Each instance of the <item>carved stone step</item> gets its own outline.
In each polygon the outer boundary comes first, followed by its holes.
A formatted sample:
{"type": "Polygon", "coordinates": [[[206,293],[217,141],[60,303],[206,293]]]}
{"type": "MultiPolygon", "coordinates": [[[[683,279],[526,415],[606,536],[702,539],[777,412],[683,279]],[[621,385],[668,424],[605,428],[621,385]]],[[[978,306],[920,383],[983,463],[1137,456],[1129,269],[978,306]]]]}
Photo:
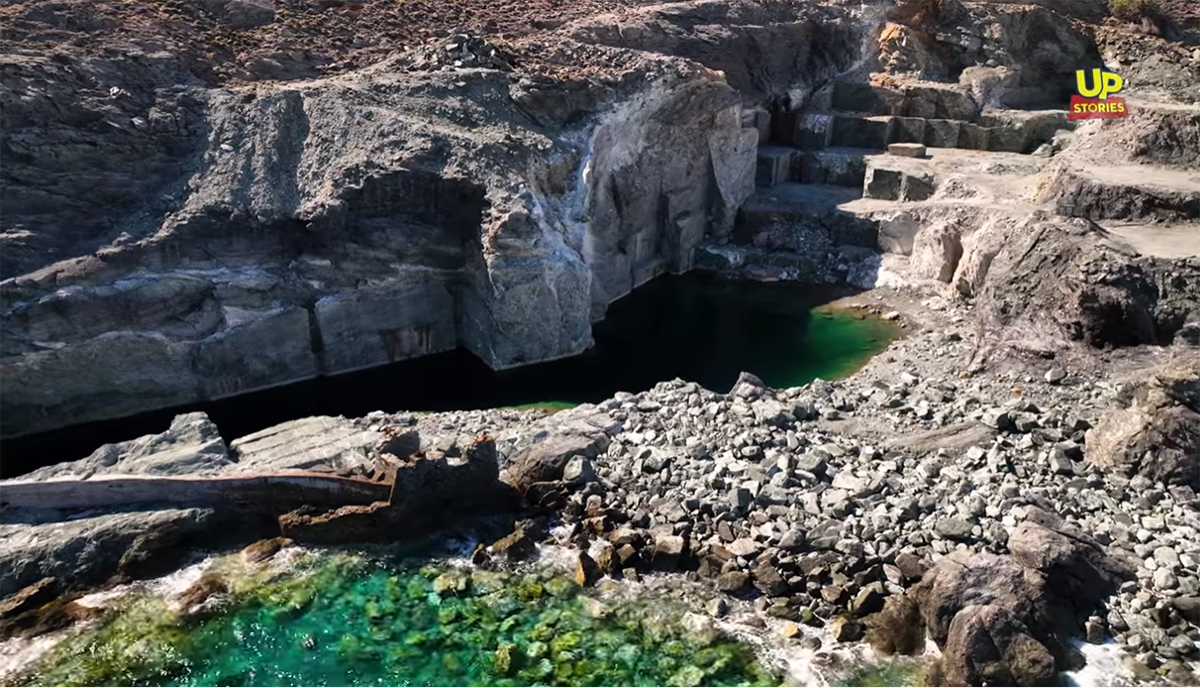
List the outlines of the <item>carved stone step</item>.
{"type": "Polygon", "coordinates": [[[756,186],[768,188],[774,187],[787,181],[792,167],[793,157],[798,153],[797,149],[785,146],[773,145],[760,145],[757,152],[756,186]]]}

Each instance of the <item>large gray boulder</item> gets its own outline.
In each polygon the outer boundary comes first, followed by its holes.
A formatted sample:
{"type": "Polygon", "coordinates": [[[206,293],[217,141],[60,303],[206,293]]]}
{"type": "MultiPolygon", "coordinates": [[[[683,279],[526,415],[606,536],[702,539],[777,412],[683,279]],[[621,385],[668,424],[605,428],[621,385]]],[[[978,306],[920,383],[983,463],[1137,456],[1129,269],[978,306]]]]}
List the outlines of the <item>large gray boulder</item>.
{"type": "Polygon", "coordinates": [[[45,577],[54,576],[65,590],[102,583],[115,574],[134,576],[158,572],[156,564],[164,557],[187,551],[193,544],[210,541],[216,518],[211,509],[190,508],[124,512],[95,515],[64,521],[41,521],[42,514],[8,512],[0,528],[0,597],[7,596],[45,577]]]}
{"type": "Polygon", "coordinates": [[[1011,557],[984,552],[975,554],[960,550],[939,561],[910,592],[919,607],[930,637],[941,647],[946,643],[954,617],[965,608],[972,606],[997,606],[1009,609],[1022,619],[1045,617],[1046,607],[1043,598],[1045,579],[1038,571],[1024,568],[1011,557]]]}
{"type": "Polygon", "coordinates": [[[1098,602],[1114,592],[1122,582],[1136,578],[1136,563],[1128,562],[1108,554],[1099,543],[1078,528],[1066,523],[1056,516],[1036,507],[1030,507],[1028,517],[1010,534],[1007,544],[1013,559],[1026,569],[1038,571],[1045,575],[1045,584],[1048,595],[1047,602],[1062,607],[1055,615],[1063,619],[1065,611],[1077,618],[1086,617],[1098,602]]]}
{"type": "Polygon", "coordinates": [[[517,438],[517,446],[507,452],[503,478],[510,484],[523,491],[535,484],[562,480],[565,467],[572,458],[594,459],[609,446],[611,434],[615,432],[616,426],[610,417],[591,405],[583,405],[548,417],[517,438]]]}
{"type": "Polygon", "coordinates": [[[1185,363],[1154,371],[1125,387],[1118,397],[1126,407],[1112,410],[1103,415],[1095,427],[1087,432],[1085,451],[1087,461],[1105,470],[1114,471],[1127,477],[1141,476],[1156,482],[1191,486],[1200,490],[1200,366],[1194,363],[1185,363]]]}
{"type": "Polygon", "coordinates": [[[85,479],[94,475],[121,474],[176,476],[214,474],[234,464],[216,425],[202,412],[177,415],[166,431],[126,441],[104,445],[84,459],[46,466],[19,477],[22,481],[68,478],[85,479]]]}

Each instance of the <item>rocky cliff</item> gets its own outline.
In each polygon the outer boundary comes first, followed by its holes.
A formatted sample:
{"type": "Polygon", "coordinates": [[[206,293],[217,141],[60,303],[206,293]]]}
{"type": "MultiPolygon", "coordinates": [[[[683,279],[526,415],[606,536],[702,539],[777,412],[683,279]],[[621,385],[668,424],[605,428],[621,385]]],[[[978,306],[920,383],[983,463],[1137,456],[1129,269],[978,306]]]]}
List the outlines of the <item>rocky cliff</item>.
{"type": "Polygon", "coordinates": [[[1153,95],[1200,70],[1200,59],[1162,37],[1129,44],[1129,33],[1096,25],[1105,13],[1096,3],[912,2],[880,4],[711,0],[644,6],[572,2],[542,17],[536,7],[496,2],[476,16],[412,5],[412,17],[378,3],[217,1],[198,3],[19,3],[6,10],[13,48],[3,56],[4,218],[0,232],[1,434],[10,436],[207,400],[465,346],[495,369],[543,361],[583,352],[608,304],[660,273],[734,265],[755,276],[875,285],[881,270],[953,284],[957,298],[985,297],[984,327],[1005,329],[997,340],[1023,340],[1022,323],[1054,327],[1032,351],[1076,341],[1088,346],[1185,341],[1199,326],[1196,265],[1100,249],[1114,222],[1193,222],[1200,199],[1200,182],[1190,170],[1197,117],[1188,88],[1172,86],[1128,126],[1084,126],[1073,143],[1062,112],[1011,109],[1060,106],[1078,63],[1169,58],[1145,92],[1153,95]],[[880,150],[896,140],[930,145],[944,152],[903,166],[880,150]],[[1110,280],[1097,286],[1082,272],[1098,261],[1110,280]],[[908,266],[879,265],[878,249],[905,258],[908,266]],[[1062,280],[1071,294],[1024,292],[1062,280]],[[1014,250],[1036,228],[1048,239],[1014,250]],[[1059,215],[1109,224],[1084,227],[1059,215]]]}
{"type": "MultiPolygon", "coordinates": [[[[745,125],[744,99],[720,74],[687,60],[562,40],[573,64],[595,66],[587,78],[513,71],[501,57],[479,67],[413,72],[431,61],[501,54],[490,44],[452,39],[358,70],[313,80],[216,83],[186,55],[124,47],[119,54],[87,55],[67,48],[36,56],[28,49],[6,56],[4,76],[5,211],[3,241],[3,433],[12,435],[223,396],[465,346],[497,369],[575,354],[590,346],[590,326],[610,302],[660,273],[689,270],[692,250],[707,233],[729,232],[737,207],[752,192],[757,129],[745,125]]],[[[806,39],[777,71],[772,90],[798,86],[856,56],[853,49],[822,56],[814,22],[792,12],[786,25],[767,31],[755,50],[806,39]]],[[[778,19],[754,3],[736,4],[749,24],[778,19]]],[[[755,55],[718,47],[733,60],[752,61],[755,55]]],[[[709,7],[687,21],[721,21],[709,7]]],[[[588,36],[591,26],[577,26],[570,35],[588,36]]],[[[817,8],[828,22],[837,13],[817,8]]]]}

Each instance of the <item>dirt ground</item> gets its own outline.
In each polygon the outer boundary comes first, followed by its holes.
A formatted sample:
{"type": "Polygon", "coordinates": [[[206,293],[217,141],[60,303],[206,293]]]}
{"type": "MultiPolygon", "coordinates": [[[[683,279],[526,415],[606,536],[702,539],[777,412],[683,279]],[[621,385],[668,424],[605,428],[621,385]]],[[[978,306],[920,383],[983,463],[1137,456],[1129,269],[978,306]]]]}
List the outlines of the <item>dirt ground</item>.
{"type": "Polygon", "coordinates": [[[396,52],[460,32],[486,35],[501,42],[552,30],[572,20],[649,3],[645,0],[490,0],[481,3],[458,0],[67,0],[60,2],[16,1],[0,6],[0,36],[10,52],[42,52],[70,48],[101,56],[111,49],[149,54],[166,52],[182,57],[190,69],[211,85],[238,78],[309,78],[366,66],[396,52]]]}

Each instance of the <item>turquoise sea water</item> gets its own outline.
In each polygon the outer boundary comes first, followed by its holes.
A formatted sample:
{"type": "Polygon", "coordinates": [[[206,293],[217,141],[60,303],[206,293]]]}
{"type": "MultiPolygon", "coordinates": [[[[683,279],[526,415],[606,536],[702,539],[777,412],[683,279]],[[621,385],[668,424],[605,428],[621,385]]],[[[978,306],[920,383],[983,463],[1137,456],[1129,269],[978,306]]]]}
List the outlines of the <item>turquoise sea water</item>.
{"type": "Polygon", "coordinates": [[[690,614],[684,602],[658,594],[629,595],[580,588],[560,569],[544,568],[522,572],[467,570],[335,554],[316,556],[299,570],[276,578],[239,569],[235,555],[214,568],[232,589],[223,605],[208,613],[184,617],[171,609],[161,595],[132,594],[115,602],[115,610],[99,625],[66,638],[26,672],[19,682],[36,685],[278,685],[429,686],[452,685],[775,685],[780,679],[758,663],[752,648],[720,633],[705,617],[690,614]]]}

